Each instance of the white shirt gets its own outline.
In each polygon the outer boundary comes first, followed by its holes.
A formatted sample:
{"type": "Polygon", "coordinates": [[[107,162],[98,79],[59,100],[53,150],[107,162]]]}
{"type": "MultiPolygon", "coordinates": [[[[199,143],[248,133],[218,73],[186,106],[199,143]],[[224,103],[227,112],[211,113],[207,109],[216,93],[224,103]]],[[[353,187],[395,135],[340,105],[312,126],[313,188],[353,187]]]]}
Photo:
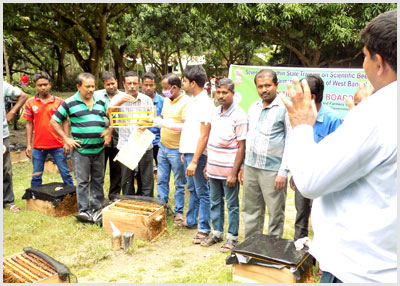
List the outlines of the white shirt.
{"type": "Polygon", "coordinates": [[[395,283],[397,278],[397,110],[397,82],[393,82],[363,101],[348,114],[341,126],[318,144],[313,140],[313,127],[308,125],[300,125],[293,128],[288,148],[288,165],[295,179],[296,186],[304,197],[314,199],[311,216],[314,233],[314,238],[309,252],[319,261],[321,269],[331,273],[344,282],[388,282],[395,283]]]}
{"type": "MultiPolygon", "coordinates": [[[[139,112],[139,111],[143,112],[148,111],[152,109],[154,105],[152,99],[144,94],[138,92],[137,99],[133,102],[126,102],[121,105],[121,107],[126,106],[143,106],[143,108],[136,109],[128,108],[120,108],[117,112],[139,112]]],[[[132,125],[131,124],[132,128],[120,128],[118,132],[119,132],[119,137],[117,147],[120,151],[128,141],[130,136],[134,129],[138,125],[132,125]]],[[[126,93],[120,92],[115,95],[110,102],[110,106],[115,105],[120,99],[124,97],[126,93]]],[[[118,117],[123,118],[137,118],[139,119],[145,116],[141,114],[119,114],[118,117]]],[[[128,122],[133,120],[131,119],[127,120],[123,120],[117,121],[123,123],[128,122]]],[[[153,148],[152,142],[148,147],[147,150],[149,150],[153,148]]]]}
{"type": "MultiPolygon", "coordinates": [[[[179,153],[195,153],[197,145],[200,135],[200,123],[210,124],[213,112],[214,112],[215,106],[211,99],[208,97],[207,93],[204,89],[201,93],[196,96],[193,96],[193,98],[188,104],[186,114],[186,118],[182,130],[180,141],[179,153]]],[[[203,154],[206,155],[206,150],[204,150],[203,154]]]]}

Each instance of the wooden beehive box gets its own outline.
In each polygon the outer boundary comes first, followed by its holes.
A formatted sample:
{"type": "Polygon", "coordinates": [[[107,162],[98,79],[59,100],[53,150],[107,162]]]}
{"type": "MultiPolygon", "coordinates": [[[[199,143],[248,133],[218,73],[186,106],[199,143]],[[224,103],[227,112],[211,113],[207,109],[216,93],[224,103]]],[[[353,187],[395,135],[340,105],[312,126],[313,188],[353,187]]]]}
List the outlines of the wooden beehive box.
{"type": "MultiPolygon", "coordinates": [[[[59,174],[59,170],[57,166],[53,161],[49,160],[47,160],[46,162],[45,160],[44,171],[45,172],[46,172],[54,174],[59,174]]],[[[68,167],[72,175],[73,172],[72,163],[71,164],[71,159],[67,159],[67,161],[68,167]]]]}
{"type": "Polygon", "coordinates": [[[76,195],[76,191],[74,186],[69,186],[65,184],[61,183],[51,183],[40,186],[34,187],[27,189],[23,197],[21,198],[26,199],[26,208],[27,210],[40,212],[50,216],[59,217],[73,215],[78,213],[78,208],[76,195]],[[64,188],[59,191],[54,191],[58,188],[64,188]],[[54,190],[53,192],[50,190],[54,190]]]}
{"type": "Polygon", "coordinates": [[[69,283],[69,281],[62,281],[59,277],[58,273],[56,272],[55,268],[39,257],[35,255],[30,253],[26,253],[22,252],[3,259],[3,282],[6,283],[69,283]]]}
{"type": "Polygon", "coordinates": [[[110,220],[122,233],[127,232],[134,232],[134,239],[145,239],[151,241],[155,239],[162,234],[163,234],[166,228],[166,217],[165,210],[163,205],[151,202],[135,200],[128,200],[120,199],[103,209],[102,216],[103,230],[107,233],[112,233],[112,229],[110,224],[110,220]]]}
{"type": "Polygon", "coordinates": [[[257,234],[244,240],[244,241],[236,246],[226,260],[226,264],[233,264],[233,281],[249,283],[313,283],[314,280],[312,268],[313,264],[313,257],[309,254],[307,249],[297,250],[296,249],[292,240],[283,239],[278,237],[261,234],[257,234]]]}
{"type": "Polygon", "coordinates": [[[312,265],[310,265],[306,271],[301,274],[301,279],[297,280],[289,268],[284,267],[280,269],[275,268],[256,265],[250,265],[234,264],[233,267],[233,281],[244,283],[314,283],[314,279],[312,271],[312,265]]]}

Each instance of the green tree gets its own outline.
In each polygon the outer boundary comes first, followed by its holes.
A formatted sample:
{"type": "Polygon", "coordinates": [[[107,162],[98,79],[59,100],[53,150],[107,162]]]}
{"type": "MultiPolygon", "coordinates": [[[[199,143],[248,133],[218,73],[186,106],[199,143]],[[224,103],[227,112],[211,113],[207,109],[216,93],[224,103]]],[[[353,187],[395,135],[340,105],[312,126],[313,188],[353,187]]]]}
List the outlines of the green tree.
{"type": "Polygon", "coordinates": [[[4,29],[20,35],[20,40],[23,35],[27,36],[28,33],[33,33],[37,35],[41,35],[58,46],[63,48],[72,53],[83,70],[98,76],[99,67],[98,65],[105,52],[107,32],[108,24],[113,21],[124,12],[124,5],[113,3],[85,4],[80,3],[34,4],[20,4],[6,3],[4,6],[4,29]]]}
{"type": "MultiPolygon", "coordinates": [[[[257,28],[257,34],[269,42],[286,48],[297,56],[302,65],[309,67],[318,67],[345,61],[353,61],[358,55],[353,53],[346,58],[338,58],[336,53],[348,47],[360,48],[359,33],[364,26],[377,15],[385,11],[396,8],[396,4],[366,4],[340,3],[274,4],[261,3],[257,4],[240,4],[242,13],[240,14],[243,19],[257,28]]],[[[355,49],[350,49],[352,53],[355,49]]]]}

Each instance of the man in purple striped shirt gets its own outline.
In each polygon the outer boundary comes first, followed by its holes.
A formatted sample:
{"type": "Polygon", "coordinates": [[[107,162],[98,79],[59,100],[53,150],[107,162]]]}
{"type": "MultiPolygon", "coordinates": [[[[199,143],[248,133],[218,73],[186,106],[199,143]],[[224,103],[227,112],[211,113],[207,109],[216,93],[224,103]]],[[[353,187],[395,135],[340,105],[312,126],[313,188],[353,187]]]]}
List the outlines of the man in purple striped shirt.
{"type": "Polygon", "coordinates": [[[244,157],[245,149],[245,140],[248,127],[247,116],[243,109],[233,102],[234,94],[234,84],[231,79],[223,78],[218,81],[216,85],[216,98],[221,105],[217,107],[211,121],[211,129],[207,147],[208,154],[207,169],[207,176],[209,177],[210,189],[210,205],[211,207],[210,216],[213,228],[212,236],[202,241],[201,246],[211,246],[223,240],[224,236],[224,196],[227,203],[229,222],[227,241],[221,247],[221,252],[229,252],[236,244],[238,239],[239,217],[239,201],[238,196],[239,192],[238,173],[244,157]]]}

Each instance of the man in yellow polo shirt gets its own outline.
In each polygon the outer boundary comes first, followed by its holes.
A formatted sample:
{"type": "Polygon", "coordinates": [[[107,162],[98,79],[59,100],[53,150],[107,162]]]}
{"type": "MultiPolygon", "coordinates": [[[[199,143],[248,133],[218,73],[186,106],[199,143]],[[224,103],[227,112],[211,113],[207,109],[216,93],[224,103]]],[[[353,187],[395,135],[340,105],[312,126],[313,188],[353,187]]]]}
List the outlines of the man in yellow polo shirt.
{"type": "Polygon", "coordinates": [[[184,216],[183,216],[185,196],[185,186],[186,182],[184,166],[180,159],[181,155],[179,151],[179,145],[182,127],[186,117],[186,110],[188,102],[192,99],[186,95],[181,93],[181,80],[173,72],[163,76],[161,83],[162,92],[165,97],[164,104],[162,111],[161,118],[157,118],[153,125],[161,128],[161,137],[159,145],[158,157],[157,184],[157,197],[167,205],[169,196],[169,183],[171,170],[173,171],[175,187],[175,192],[174,196],[175,204],[174,215],[175,226],[180,227],[184,227],[184,216]]]}

